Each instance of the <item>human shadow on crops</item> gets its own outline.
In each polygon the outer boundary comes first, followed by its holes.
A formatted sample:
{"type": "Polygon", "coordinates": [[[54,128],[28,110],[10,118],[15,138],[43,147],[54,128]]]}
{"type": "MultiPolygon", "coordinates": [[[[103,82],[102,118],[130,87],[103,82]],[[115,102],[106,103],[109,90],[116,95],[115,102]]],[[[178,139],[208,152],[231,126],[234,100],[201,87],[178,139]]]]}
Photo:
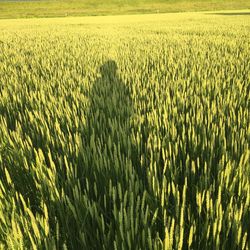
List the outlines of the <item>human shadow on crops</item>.
{"type": "Polygon", "coordinates": [[[206,13],[206,15],[216,15],[231,16],[245,16],[250,15],[250,12],[224,12],[220,13],[206,13]]]}
{"type": "MultiPolygon", "coordinates": [[[[120,236],[119,232],[124,225],[120,223],[116,212],[122,213],[129,208],[127,204],[131,202],[129,211],[135,211],[136,198],[143,193],[143,186],[140,185],[142,177],[142,171],[137,168],[138,154],[134,152],[136,147],[132,141],[131,120],[133,113],[133,104],[129,88],[121,79],[118,74],[118,68],[116,62],[112,60],[108,60],[99,68],[100,76],[95,80],[88,93],[89,107],[86,116],[86,124],[82,135],[83,147],[80,157],[77,171],[80,182],[80,191],[87,202],[78,205],[72,197],[72,202],[77,210],[81,211],[81,217],[72,219],[72,229],[75,230],[71,235],[75,240],[70,239],[70,249],[109,249],[113,249],[113,244],[120,236]],[[74,226],[80,221],[79,227],[74,226]]],[[[122,247],[117,245],[118,249],[122,247]]]]}
{"type": "Polygon", "coordinates": [[[89,108],[87,116],[86,134],[87,136],[87,144],[90,143],[89,154],[94,158],[90,159],[90,164],[93,165],[95,171],[99,172],[103,177],[106,174],[115,178],[119,178],[117,175],[119,171],[122,171],[118,165],[129,156],[128,148],[130,147],[131,142],[129,138],[130,120],[133,110],[133,106],[128,87],[126,86],[118,75],[117,70],[117,65],[115,61],[109,60],[100,67],[100,77],[97,78],[93,85],[89,95],[89,108]]]}

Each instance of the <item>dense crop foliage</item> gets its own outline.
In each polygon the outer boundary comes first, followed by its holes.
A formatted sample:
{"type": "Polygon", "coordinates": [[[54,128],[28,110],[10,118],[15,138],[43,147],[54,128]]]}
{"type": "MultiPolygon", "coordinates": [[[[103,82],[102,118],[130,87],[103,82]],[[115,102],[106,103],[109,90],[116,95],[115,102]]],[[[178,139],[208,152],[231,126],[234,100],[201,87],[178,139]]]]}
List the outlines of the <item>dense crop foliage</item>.
{"type": "Polygon", "coordinates": [[[215,249],[250,249],[250,73],[249,16],[230,17],[196,14],[165,15],[104,18],[79,18],[0,21],[0,249],[215,249]]]}

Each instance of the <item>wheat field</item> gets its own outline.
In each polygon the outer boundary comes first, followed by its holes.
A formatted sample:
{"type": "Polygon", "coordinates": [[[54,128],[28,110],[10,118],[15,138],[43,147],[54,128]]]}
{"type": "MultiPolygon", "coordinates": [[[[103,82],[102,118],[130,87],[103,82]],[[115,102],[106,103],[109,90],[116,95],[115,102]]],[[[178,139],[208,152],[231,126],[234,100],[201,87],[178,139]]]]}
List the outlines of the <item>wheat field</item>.
{"type": "Polygon", "coordinates": [[[250,42],[250,15],[244,11],[236,13],[226,12],[95,17],[0,20],[0,249],[109,249],[126,250],[165,249],[250,249],[250,42]]]}

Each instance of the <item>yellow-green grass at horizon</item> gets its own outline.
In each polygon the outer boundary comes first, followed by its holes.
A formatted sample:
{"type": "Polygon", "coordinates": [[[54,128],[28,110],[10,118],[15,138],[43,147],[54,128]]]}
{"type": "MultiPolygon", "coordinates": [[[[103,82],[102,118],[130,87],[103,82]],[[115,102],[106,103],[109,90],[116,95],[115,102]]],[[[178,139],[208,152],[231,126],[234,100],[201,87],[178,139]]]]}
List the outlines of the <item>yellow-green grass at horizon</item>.
{"type": "Polygon", "coordinates": [[[46,17],[82,16],[111,15],[128,14],[159,13],[201,11],[205,11],[245,9],[250,9],[250,0],[196,0],[155,0],[139,0],[135,1],[129,0],[125,1],[111,0],[102,1],[98,0],[90,1],[83,1],[79,0],[71,1],[64,0],[52,1],[0,1],[0,18],[23,18],[46,17]]]}
{"type": "MultiPolygon", "coordinates": [[[[200,19],[202,26],[204,23],[211,24],[217,24],[218,20],[222,20],[226,23],[227,21],[233,25],[236,23],[241,23],[247,27],[248,27],[248,21],[250,18],[250,9],[237,9],[235,10],[226,10],[212,11],[192,12],[170,13],[153,13],[141,15],[142,14],[128,14],[118,15],[96,16],[87,16],[77,17],[69,16],[63,17],[29,18],[17,19],[19,18],[8,19],[4,19],[0,20],[0,28],[2,28],[2,31],[17,30],[21,28],[33,30],[36,27],[47,29],[51,24],[55,25],[55,28],[61,27],[63,29],[68,27],[68,25],[78,25],[78,28],[86,28],[85,24],[88,25],[94,24],[92,25],[108,25],[113,28],[116,23],[118,26],[128,24],[134,24],[139,25],[145,22],[148,24],[157,24],[160,28],[163,24],[168,24],[169,28],[173,27],[176,28],[180,24],[188,27],[191,24],[189,23],[198,25],[200,19]],[[186,20],[190,21],[186,24],[184,23],[186,20]],[[166,18],[169,21],[166,23],[166,18]],[[7,27],[10,25],[10,28],[7,27]]],[[[107,32],[105,30],[106,26],[104,26],[103,32],[107,32]]],[[[89,26],[90,28],[93,26],[89,26]]]]}

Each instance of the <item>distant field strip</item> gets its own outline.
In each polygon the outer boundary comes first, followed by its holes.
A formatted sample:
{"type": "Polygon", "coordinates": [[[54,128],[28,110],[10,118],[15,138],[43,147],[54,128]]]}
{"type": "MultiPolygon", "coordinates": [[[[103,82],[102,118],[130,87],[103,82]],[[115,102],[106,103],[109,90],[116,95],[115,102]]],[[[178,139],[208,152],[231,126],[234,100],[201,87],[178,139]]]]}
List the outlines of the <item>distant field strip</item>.
{"type": "Polygon", "coordinates": [[[147,13],[162,13],[181,12],[217,10],[250,9],[250,0],[35,0],[37,1],[27,0],[22,1],[20,0],[12,1],[0,0],[0,19],[7,18],[23,18],[46,17],[84,16],[111,15],[147,13]]]}
{"type": "Polygon", "coordinates": [[[130,16],[26,19],[0,20],[0,249],[93,249],[121,250],[224,249],[250,249],[250,52],[250,17],[247,10],[199,13],[138,15],[130,16]]]}

